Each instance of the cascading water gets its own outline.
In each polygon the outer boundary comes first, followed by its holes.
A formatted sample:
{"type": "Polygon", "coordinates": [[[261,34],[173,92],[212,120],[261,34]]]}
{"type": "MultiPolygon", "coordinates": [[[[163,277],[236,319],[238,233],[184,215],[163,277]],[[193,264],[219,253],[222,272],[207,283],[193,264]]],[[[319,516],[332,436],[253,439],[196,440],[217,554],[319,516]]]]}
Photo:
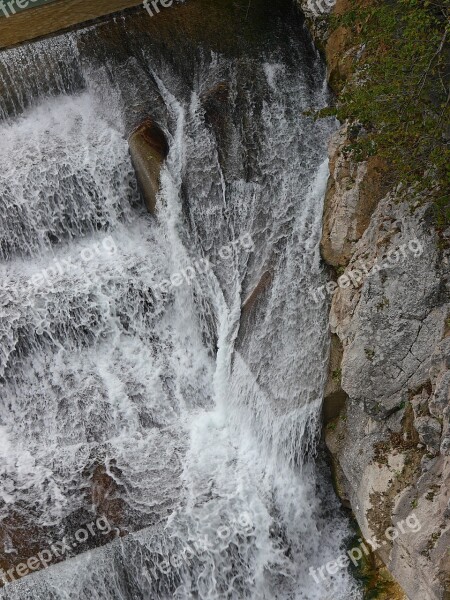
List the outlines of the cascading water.
{"type": "Polygon", "coordinates": [[[36,45],[32,60],[24,48],[0,54],[0,83],[10,91],[0,104],[4,120],[0,123],[1,291],[0,518],[2,522],[0,567],[17,554],[24,560],[104,513],[113,531],[83,548],[72,546],[60,563],[3,587],[0,596],[6,599],[251,599],[344,600],[361,597],[356,585],[345,569],[317,584],[308,571],[340,556],[348,527],[314,458],[327,353],[326,308],[311,302],[310,289],[320,285],[323,276],[318,255],[322,202],[327,173],[325,144],[333,123],[314,123],[301,113],[327,103],[323,71],[316,55],[306,56],[286,27],[286,51],[268,50],[243,58],[193,51],[188,76],[175,59],[142,45],[120,64],[87,60],[77,52],[84,34],[72,34],[36,45]],[[169,131],[170,152],[162,174],[158,219],[144,213],[128,153],[126,130],[145,106],[169,131]],[[152,83],[129,86],[129,70],[143,74],[152,83]],[[208,100],[218,88],[222,99],[208,116],[208,100]],[[183,281],[160,292],[160,284],[175,274],[183,281]],[[18,78],[31,69],[33,86],[18,85],[18,78]],[[30,62],[49,67],[44,83],[30,62]],[[156,104],[145,105],[148,84],[156,104]]]}

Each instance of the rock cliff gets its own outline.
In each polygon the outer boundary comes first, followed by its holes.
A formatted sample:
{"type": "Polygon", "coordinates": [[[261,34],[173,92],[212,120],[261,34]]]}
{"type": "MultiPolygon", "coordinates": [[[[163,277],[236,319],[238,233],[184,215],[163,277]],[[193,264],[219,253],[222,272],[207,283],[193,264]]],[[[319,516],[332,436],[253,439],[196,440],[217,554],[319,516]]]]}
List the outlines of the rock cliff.
{"type": "MultiPolygon", "coordinates": [[[[450,596],[450,307],[449,256],[450,227],[436,227],[434,208],[424,193],[401,185],[391,176],[389,164],[376,154],[364,161],[355,161],[347,151],[354,138],[365,135],[364,129],[344,122],[329,144],[330,173],[325,203],[321,252],[336,282],[318,293],[323,301],[331,300],[330,327],[332,338],[329,377],[324,400],[325,439],[334,468],[337,491],[345,505],[351,508],[366,540],[376,540],[375,552],[410,600],[448,600],[450,596]],[[408,517],[415,527],[401,527],[408,517]]],[[[352,61],[361,49],[353,46],[350,32],[341,27],[328,34],[321,15],[311,9],[311,2],[304,0],[303,4],[313,36],[326,57],[330,83],[338,96],[352,72],[352,61]]],[[[347,9],[348,2],[338,0],[335,12],[343,14],[347,9]]]]}

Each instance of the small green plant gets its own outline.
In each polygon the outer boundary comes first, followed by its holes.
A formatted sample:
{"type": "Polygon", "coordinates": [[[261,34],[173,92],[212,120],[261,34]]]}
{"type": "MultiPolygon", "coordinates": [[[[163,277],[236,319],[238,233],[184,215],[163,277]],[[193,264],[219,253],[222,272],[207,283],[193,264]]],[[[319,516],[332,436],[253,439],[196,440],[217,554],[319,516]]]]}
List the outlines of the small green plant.
{"type": "Polygon", "coordinates": [[[379,414],[382,410],[382,407],[380,403],[378,402],[376,402],[372,409],[375,414],[379,414]]]}
{"type": "Polygon", "coordinates": [[[382,300],[376,306],[378,312],[383,310],[384,308],[389,306],[390,303],[388,298],[387,298],[383,296],[382,300]]]}
{"type": "Polygon", "coordinates": [[[366,356],[369,361],[372,361],[375,355],[375,351],[374,350],[369,348],[365,348],[364,351],[366,356]]]}
{"type": "Polygon", "coordinates": [[[332,376],[333,380],[340,382],[342,377],[342,372],[341,368],[339,368],[332,371],[332,376]]]}

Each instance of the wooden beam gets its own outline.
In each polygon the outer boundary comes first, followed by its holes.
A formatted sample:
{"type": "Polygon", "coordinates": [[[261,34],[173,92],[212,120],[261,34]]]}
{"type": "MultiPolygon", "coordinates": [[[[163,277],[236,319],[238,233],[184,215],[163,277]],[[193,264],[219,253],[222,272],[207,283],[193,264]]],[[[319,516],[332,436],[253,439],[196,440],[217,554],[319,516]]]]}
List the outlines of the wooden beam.
{"type": "Polygon", "coordinates": [[[57,32],[94,19],[132,7],[142,5],[142,1],[130,0],[55,0],[51,2],[30,8],[8,17],[4,16],[0,19],[0,49],[9,47],[19,43],[57,32]]]}
{"type": "Polygon", "coordinates": [[[0,2],[0,18],[7,18],[12,16],[25,10],[42,5],[48,3],[56,1],[54,0],[5,0],[2,2],[0,2]]]}

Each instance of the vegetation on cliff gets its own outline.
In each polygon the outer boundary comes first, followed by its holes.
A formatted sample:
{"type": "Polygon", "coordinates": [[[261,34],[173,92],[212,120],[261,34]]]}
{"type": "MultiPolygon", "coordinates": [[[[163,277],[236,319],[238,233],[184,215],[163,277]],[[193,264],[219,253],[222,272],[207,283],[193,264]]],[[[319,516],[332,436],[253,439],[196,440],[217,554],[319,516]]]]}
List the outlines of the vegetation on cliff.
{"type": "Polygon", "coordinates": [[[450,140],[449,26],[450,0],[355,0],[330,17],[330,38],[338,32],[345,43],[339,49],[345,53],[347,65],[330,81],[338,95],[337,107],[327,110],[343,121],[347,119],[354,125],[348,151],[357,160],[364,160],[376,153],[392,167],[393,180],[416,186],[422,191],[426,190],[434,196],[438,226],[443,227],[450,223],[450,140]]]}

